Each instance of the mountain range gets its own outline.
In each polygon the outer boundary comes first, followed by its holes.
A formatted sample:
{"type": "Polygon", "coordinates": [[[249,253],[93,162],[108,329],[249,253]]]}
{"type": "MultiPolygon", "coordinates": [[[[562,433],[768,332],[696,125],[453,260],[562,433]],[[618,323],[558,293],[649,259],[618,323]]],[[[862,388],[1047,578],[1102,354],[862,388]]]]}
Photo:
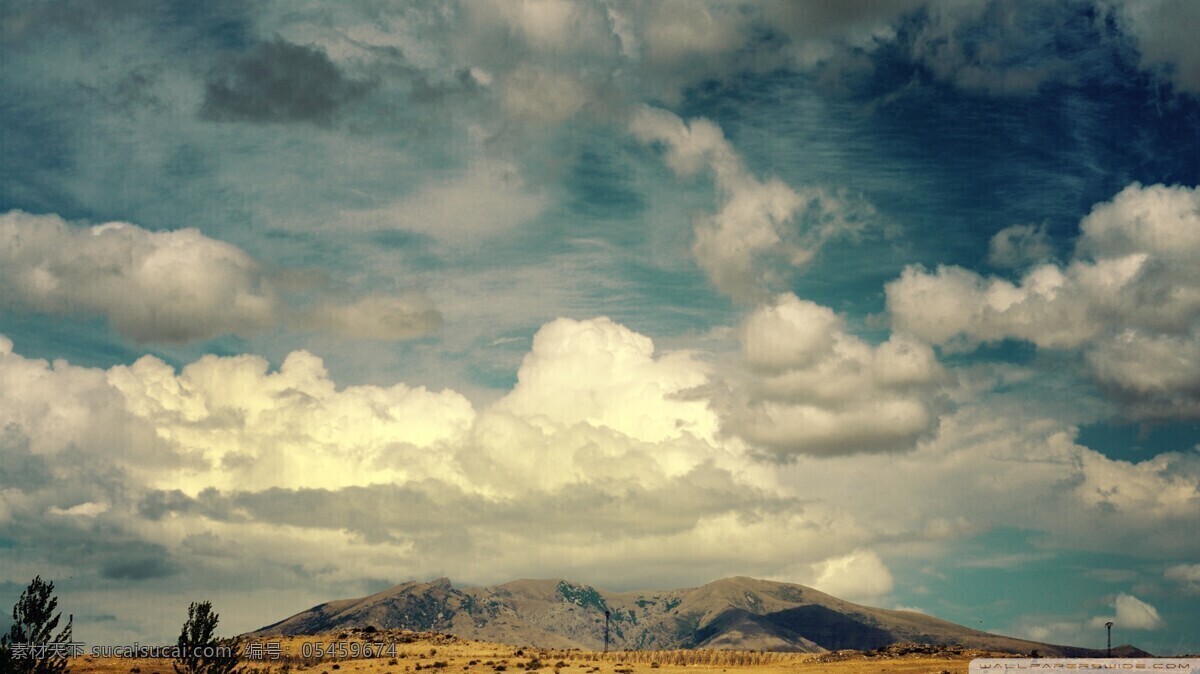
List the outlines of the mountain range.
{"type": "MultiPolygon", "coordinates": [[[[848,602],[805,586],[733,576],[695,588],[655,591],[610,592],[567,580],[518,580],[492,587],[456,587],[446,577],[429,582],[407,582],[366,597],[324,603],[251,633],[256,636],[313,634],[348,628],[432,630],[478,640],[553,648],[603,649],[607,614],[610,649],[664,649],[697,648],[819,652],[847,649],[868,650],[903,642],[912,642],[1055,657],[1098,657],[1105,651],[1027,641],[976,630],[914,611],[880,609],[848,602]]],[[[1148,654],[1130,646],[1114,647],[1113,654],[1130,657],[1148,654]]]]}

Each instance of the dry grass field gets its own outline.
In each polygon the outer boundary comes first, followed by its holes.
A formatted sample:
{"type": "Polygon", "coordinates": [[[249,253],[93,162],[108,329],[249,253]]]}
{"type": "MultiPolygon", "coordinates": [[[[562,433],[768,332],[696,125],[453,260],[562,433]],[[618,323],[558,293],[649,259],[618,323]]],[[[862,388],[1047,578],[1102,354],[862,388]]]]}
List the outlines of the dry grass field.
{"type": "MultiPolygon", "coordinates": [[[[268,638],[258,643],[278,643],[278,658],[245,661],[244,674],[408,674],[421,671],[437,674],[465,672],[484,674],[520,674],[536,671],[546,674],[661,674],[690,673],[765,674],[773,672],[801,672],[807,674],[966,674],[970,658],[998,655],[978,652],[942,653],[867,654],[851,652],[815,655],[811,654],[697,650],[612,652],[542,649],[464,640],[445,635],[400,632],[338,633],[315,636],[268,638]],[[376,650],[382,643],[385,653],[363,658],[365,652],[376,650]],[[333,655],[315,655],[333,650],[333,655]]],[[[71,671],[77,674],[173,674],[171,660],[84,656],[71,661],[71,671]]]]}

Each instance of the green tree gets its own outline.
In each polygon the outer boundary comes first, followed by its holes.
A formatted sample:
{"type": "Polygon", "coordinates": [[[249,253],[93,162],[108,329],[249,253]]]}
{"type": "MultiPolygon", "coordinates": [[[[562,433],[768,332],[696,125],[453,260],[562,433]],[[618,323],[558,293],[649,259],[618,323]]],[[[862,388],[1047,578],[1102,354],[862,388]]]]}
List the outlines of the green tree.
{"type": "Polygon", "coordinates": [[[199,603],[193,602],[189,605],[187,621],[183,625],[177,644],[179,651],[173,665],[176,674],[236,674],[241,671],[237,668],[240,655],[240,647],[235,640],[223,640],[216,637],[215,632],[220,616],[213,612],[211,602],[205,601],[199,603]]]}
{"type": "Polygon", "coordinates": [[[74,616],[69,617],[68,623],[57,635],[53,634],[61,619],[61,613],[56,614],[57,598],[53,595],[54,583],[43,581],[38,575],[33,579],[12,609],[13,624],[8,633],[0,637],[0,672],[18,674],[62,674],[68,671],[68,655],[74,616]]]}

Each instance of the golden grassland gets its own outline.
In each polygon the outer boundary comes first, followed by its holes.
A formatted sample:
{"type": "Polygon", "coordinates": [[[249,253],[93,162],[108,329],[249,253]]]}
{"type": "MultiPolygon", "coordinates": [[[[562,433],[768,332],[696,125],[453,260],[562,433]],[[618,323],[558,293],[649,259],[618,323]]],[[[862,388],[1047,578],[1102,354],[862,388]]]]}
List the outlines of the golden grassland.
{"type": "MultiPolygon", "coordinates": [[[[244,674],[412,674],[417,671],[432,674],[529,674],[603,674],[748,673],[799,672],[806,674],[966,674],[970,658],[998,655],[978,652],[890,655],[849,653],[809,654],[748,651],[701,650],[601,652],[523,647],[459,639],[448,635],[396,631],[373,634],[339,633],[297,637],[275,637],[243,641],[244,656],[248,643],[278,643],[277,658],[244,659],[244,674]],[[364,654],[376,650],[381,643],[385,652],[364,654]]],[[[83,656],[71,659],[70,670],[75,674],[174,674],[171,660],[83,656]]]]}

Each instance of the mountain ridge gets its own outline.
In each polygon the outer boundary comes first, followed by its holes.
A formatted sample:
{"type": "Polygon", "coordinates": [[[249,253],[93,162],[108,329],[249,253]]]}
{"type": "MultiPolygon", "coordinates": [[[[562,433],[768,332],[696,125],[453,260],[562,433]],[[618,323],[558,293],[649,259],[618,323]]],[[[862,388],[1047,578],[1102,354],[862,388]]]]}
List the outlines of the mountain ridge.
{"type": "Polygon", "coordinates": [[[405,582],[364,597],[323,603],[250,633],[254,636],[312,634],[353,627],[443,632],[470,639],[551,648],[603,649],[606,611],[611,649],[654,650],[689,648],[821,652],[849,649],[868,650],[905,642],[1062,657],[1098,657],[1105,651],[1037,642],[983,632],[918,612],[876,608],[850,602],[802,585],[735,576],[692,588],[613,592],[565,579],[519,579],[495,586],[456,588],[448,578],[405,582]]]}

